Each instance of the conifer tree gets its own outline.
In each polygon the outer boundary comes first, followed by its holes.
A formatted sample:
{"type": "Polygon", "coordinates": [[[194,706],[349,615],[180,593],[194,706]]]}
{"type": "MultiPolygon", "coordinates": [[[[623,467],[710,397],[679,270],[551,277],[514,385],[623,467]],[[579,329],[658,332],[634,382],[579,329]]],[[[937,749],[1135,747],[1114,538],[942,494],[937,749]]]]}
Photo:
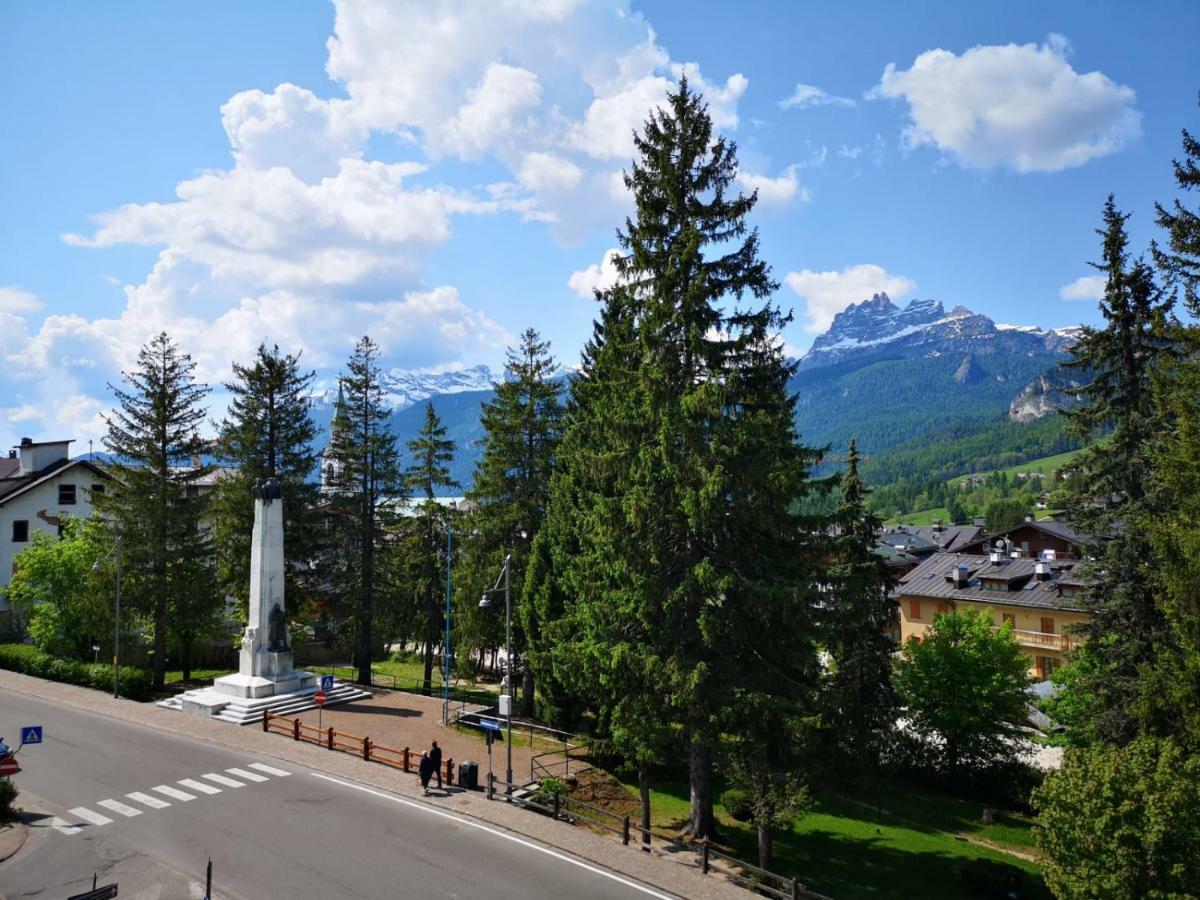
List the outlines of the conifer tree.
{"type": "Polygon", "coordinates": [[[1071,690],[1086,712],[1078,728],[1105,742],[1125,743],[1144,730],[1156,730],[1161,724],[1161,695],[1153,674],[1155,659],[1167,648],[1170,637],[1150,571],[1151,549],[1145,530],[1140,525],[1150,511],[1149,482],[1151,448],[1164,422],[1154,404],[1154,379],[1175,357],[1171,341],[1173,299],[1158,288],[1151,268],[1141,260],[1129,260],[1126,215],[1117,209],[1111,194],[1105,204],[1102,261],[1093,265],[1106,276],[1105,294],[1099,306],[1106,325],[1100,329],[1085,327],[1065,367],[1091,374],[1091,383],[1078,391],[1083,405],[1067,414],[1082,437],[1089,438],[1111,428],[1110,440],[1092,445],[1079,459],[1083,489],[1072,498],[1071,519],[1088,538],[1085,552],[1091,561],[1084,571],[1089,583],[1086,602],[1092,614],[1083,631],[1087,639],[1076,653],[1071,690]]]}
{"type": "Polygon", "coordinates": [[[545,519],[549,500],[550,482],[562,421],[561,386],[555,379],[555,365],[548,346],[531,327],[522,334],[519,346],[508,350],[504,377],[495,387],[495,398],[483,406],[482,422],[485,432],[482,455],[476,467],[469,497],[471,511],[462,542],[463,557],[458,582],[463,601],[459,608],[480,633],[496,633],[495,627],[484,629],[484,619],[495,626],[497,616],[479,617],[474,599],[491,586],[509,555],[514,609],[513,639],[516,658],[525,660],[521,714],[534,715],[534,671],[527,658],[527,626],[537,627],[522,596],[530,549],[545,519]]]}
{"type": "Polygon", "coordinates": [[[219,426],[217,453],[229,469],[216,484],[213,496],[214,539],[219,548],[218,573],[222,590],[244,604],[248,603],[250,556],[253,521],[252,487],[259,479],[278,478],[283,490],[286,571],[289,608],[295,610],[301,597],[297,563],[311,559],[314,553],[313,514],[319,495],[312,479],[316,458],[312,445],[317,432],[311,417],[311,387],[316,373],[300,369],[300,354],[284,354],[277,345],[270,348],[263,342],[250,365],[233,364],[234,379],[224,385],[231,395],[228,411],[219,426]]]}
{"type": "MultiPolygon", "coordinates": [[[[1153,248],[1154,261],[1160,272],[1165,274],[1168,287],[1182,286],[1184,292],[1184,300],[1191,314],[1200,318],[1200,211],[1189,209],[1177,198],[1170,208],[1156,202],[1157,224],[1167,232],[1167,249],[1153,248]]],[[[1200,190],[1200,141],[1185,128],[1182,132],[1184,158],[1173,162],[1175,178],[1179,188],[1184,191],[1200,190]]]]}
{"type": "Polygon", "coordinates": [[[357,342],[340,382],[345,394],[344,418],[333,432],[331,448],[341,467],[333,476],[331,499],[338,541],[332,553],[331,568],[353,610],[355,629],[355,658],[359,684],[370,685],[374,619],[391,592],[386,555],[390,548],[387,532],[394,516],[382,501],[407,497],[400,467],[395,435],[388,428],[389,415],[379,363],[379,346],[366,335],[357,342]]]}
{"type": "Polygon", "coordinates": [[[705,105],[684,80],[634,137],[638,155],[625,179],[638,211],[617,236],[624,254],[616,260],[621,282],[602,296],[605,307],[590,353],[592,366],[569,429],[582,429],[599,440],[564,443],[562,461],[573,468],[579,552],[566,569],[571,659],[597,670],[601,710],[614,739],[639,763],[655,757],[667,722],[679,727],[688,752],[691,809],[685,833],[698,838],[714,836],[712,783],[714,746],[726,735],[737,690],[762,691],[761,673],[785,657],[783,642],[812,687],[811,631],[805,616],[813,598],[802,524],[789,508],[808,488],[807,470],[817,455],[796,441],[793,402],[785,389],[791,370],[775,336],[787,319],[766,299],[776,286],[758,252],[758,237],[745,221],[757,197],[728,194],[737,171],[735,147],[723,138],[715,138],[705,105]],[[761,630],[765,619],[790,621],[796,627],[789,635],[761,630]]]}
{"type": "Polygon", "coordinates": [[[456,488],[460,485],[450,477],[449,466],[454,456],[454,442],[446,438],[447,431],[437,415],[432,403],[427,403],[424,423],[421,432],[406,444],[413,461],[404,473],[406,488],[420,499],[419,516],[407,540],[406,567],[413,576],[417,596],[421,598],[419,621],[423,624],[424,664],[423,687],[428,692],[432,687],[433,655],[444,625],[441,602],[441,587],[445,582],[444,568],[448,511],[434,500],[441,488],[456,488]]]}
{"type": "Polygon", "coordinates": [[[881,522],[867,507],[869,492],[858,475],[859,456],[856,442],[852,440],[841,484],[840,501],[833,517],[834,527],[829,556],[825,641],[832,663],[832,672],[827,676],[823,694],[824,722],[833,735],[837,758],[850,763],[853,768],[871,770],[880,764],[880,755],[895,718],[896,703],[892,682],[892,654],[896,648],[887,633],[896,619],[898,603],[888,590],[887,564],[874,550],[881,522]]]}
{"type": "MultiPolygon", "coordinates": [[[[195,568],[212,565],[205,551],[197,552],[197,522],[202,518],[205,501],[196,484],[212,471],[201,458],[209,446],[197,433],[207,414],[203,402],[210,389],[194,380],[195,364],[164,331],[140,348],[135,369],[121,373],[125,387],[109,386],[119,404],[106,419],[105,448],[115,456],[112,466],[114,477],[108,492],[94,496],[96,506],[123,538],[123,585],[132,607],[145,615],[153,637],[153,687],[164,686],[171,625],[170,612],[174,592],[185,589],[196,576],[195,568]]],[[[198,607],[219,609],[223,599],[216,593],[194,598],[198,607]]]]}

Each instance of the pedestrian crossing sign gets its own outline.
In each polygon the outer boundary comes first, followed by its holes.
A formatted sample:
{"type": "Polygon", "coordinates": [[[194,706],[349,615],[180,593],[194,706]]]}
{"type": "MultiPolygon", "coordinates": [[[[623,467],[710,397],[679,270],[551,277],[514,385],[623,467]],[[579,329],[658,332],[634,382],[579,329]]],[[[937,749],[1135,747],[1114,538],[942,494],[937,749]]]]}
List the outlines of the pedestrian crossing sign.
{"type": "Polygon", "coordinates": [[[320,690],[324,692],[329,692],[333,690],[334,684],[334,675],[322,675],[321,677],[320,690]]]}
{"type": "Polygon", "coordinates": [[[42,732],[43,732],[42,726],[26,726],[21,729],[21,744],[39,744],[43,742],[42,732]]]}

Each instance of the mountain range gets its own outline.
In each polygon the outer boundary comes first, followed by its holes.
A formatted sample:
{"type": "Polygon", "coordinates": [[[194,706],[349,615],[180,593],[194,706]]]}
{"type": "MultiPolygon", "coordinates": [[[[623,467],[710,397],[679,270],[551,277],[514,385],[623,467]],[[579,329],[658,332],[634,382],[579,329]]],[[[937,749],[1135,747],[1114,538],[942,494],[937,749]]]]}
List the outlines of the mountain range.
{"type": "MultiPolygon", "coordinates": [[[[1045,329],[1035,326],[1001,324],[959,305],[947,312],[939,300],[915,300],[901,308],[881,293],[844,309],[797,363],[797,370],[788,387],[797,395],[797,428],[804,443],[830,447],[832,456],[840,455],[852,437],[867,455],[879,455],[954,427],[957,434],[1006,422],[1030,422],[1064,404],[1058,365],[1079,333],[1077,328],[1045,329]]],[[[493,396],[492,383],[501,376],[482,365],[442,374],[419,374],[393,368],[386,376],[388,402],[394,407],[390,423],[402,446],[421,429],[426,401],[432,402],[458,449],[451,475],[468,487],[482,442],[481,405],[493,396]]],[[[335,395],[327,394],[317,404],[318,425],[326,426],[335,395]]]]}

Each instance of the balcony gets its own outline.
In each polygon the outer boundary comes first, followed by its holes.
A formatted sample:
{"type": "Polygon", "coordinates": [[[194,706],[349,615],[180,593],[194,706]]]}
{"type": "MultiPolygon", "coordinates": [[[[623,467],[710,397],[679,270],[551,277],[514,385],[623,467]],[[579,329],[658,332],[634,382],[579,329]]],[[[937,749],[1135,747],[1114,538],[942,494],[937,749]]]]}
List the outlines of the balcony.
{"type": "Polygon", "coordinates": [[[1014,629],[1013,633],[1018,643],[1023,646],[1038,649],[1046,649],[1061,652],[1065,652],[1076,647],[1076,642],[1072,636],[1060,634],[1014,629]]]}

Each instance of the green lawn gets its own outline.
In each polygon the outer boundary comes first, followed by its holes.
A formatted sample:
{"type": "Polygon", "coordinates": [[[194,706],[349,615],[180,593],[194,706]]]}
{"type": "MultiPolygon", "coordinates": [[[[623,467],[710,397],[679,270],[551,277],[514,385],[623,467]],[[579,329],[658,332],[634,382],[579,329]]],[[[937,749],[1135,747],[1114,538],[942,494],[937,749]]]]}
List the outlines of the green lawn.
{"type": "MultiPolygon", "coordinates": [[[[1047,479],[1051,477],[1054,471],[1068,465],[1084,451],[1076,450],[1037,459],[995,471],[1003,472],[1011,478],[1020,472],[1031,473],[1040,473],[1047,479]]],[[[989,471],[980,474],[988,475],[993,473],[989,471]]]]}
{"type": "MultiPolygon", "coordinates": [[[[836,795],[818,795],[813,810],[790,830],[776,835],[774,870],[840,900],[847,898],[927,897],[932,898],[970,896],[963,870],[968,864],[986,869],[1012,866],[1024,872],[1025,897],[1049,898],[1037,865],[1021,858],[971,842],[954,833],[967,834],[1027,853],[1032,842],[1029,819],[1005,814],[995,826],[979,825],[980,806],[906,788],[890,787],[883,793],[883,815],[877,814],[874,803],[864,804],[836,795]]],[[[652,792],[652,817],[656,826],[672,831],[688,814],[687,784],[665,784],[652,792]]],[[[757,860],[756,836],[752,827],[735,821],[718,805],[717,814],[724,842],[736,857],[752,862],[757,860]]]]}
{"type": "Polygon", "coordinates": [[[924,526],[931,525],[934,519],[938,519],[947,524],[951,521],[948,508],[935,508],[926,510],[907,513],[888,520],[884,524],[891,525],[905,524],[917,526],[924,526]]]}
{"type": "MultiPolygon", "coordinates": [[[[234,671],[227,668],[197,668],[191,670],[191,681],[202,681],[206,682],[218,677],[229,674],[234,671]]],[[[166,684],[176,683],[182,681],[182,670],[167,670],[165,677],[166,684]]]]}

